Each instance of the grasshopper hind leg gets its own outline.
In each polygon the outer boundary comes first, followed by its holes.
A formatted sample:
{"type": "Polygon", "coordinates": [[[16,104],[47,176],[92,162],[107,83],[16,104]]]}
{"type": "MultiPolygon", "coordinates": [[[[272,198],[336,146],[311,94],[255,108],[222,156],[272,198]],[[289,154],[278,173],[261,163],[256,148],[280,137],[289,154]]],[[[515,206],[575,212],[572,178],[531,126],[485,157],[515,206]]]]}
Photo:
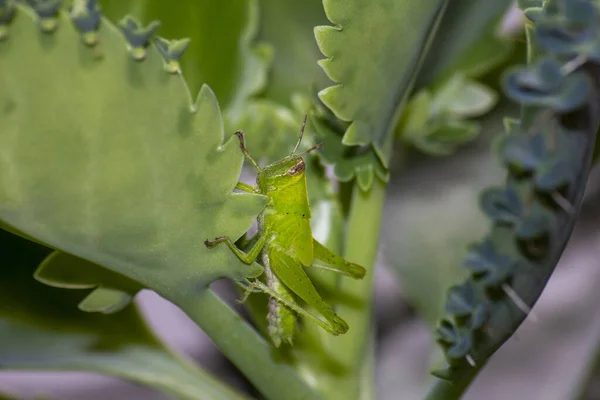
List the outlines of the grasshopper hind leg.
{"type": "MultiPolygon", "coordinates": [[[[276,347],[280,347],[281,343],[293,344],[293,340],[296,329],[297,319],[296,315],[292,309],[283,304],[276,298],[270,296],[268,304],[268,312],[267,316],[268,324],[268,333],[276,347]]],[[[294,296],[281,282],[273,283],[269,285],[284,298],[293,303],[296,303],[294,296]]]]}
{"type": "MultiPolygon", "coordinates": [[[[268,334],[276,347],[280,347],[282,342],[292,345],[294,334],[296,330],[297,319],[296,315],[292,309],[286,306],[274,297],[270,297],[268,303],[268,312],[267,316],[268,326],[268,334]]],[[[270,266],[270,260],[267,254],[263,251],[262,256],[263,265],[265,266],[265,276],[268,287],[285,299],[292,303],[296,303],[296,299],[292,292],[288,290],[276,276],[270,266]]]]}
{"type": "Polygon", "coordinates": [[[334,316],[326,322],[321,319],[310,312],[302,308],[299,304],[294,301],[290,301],[276,292],[272,290],[266,285],[260,281],[256,281],[251,284],[256,288],[259,289],[298,314],[314,322],[333,335],[338,335],[346,333],[348,329],[347,323],[340,317],[334,314],[334,316]]]}

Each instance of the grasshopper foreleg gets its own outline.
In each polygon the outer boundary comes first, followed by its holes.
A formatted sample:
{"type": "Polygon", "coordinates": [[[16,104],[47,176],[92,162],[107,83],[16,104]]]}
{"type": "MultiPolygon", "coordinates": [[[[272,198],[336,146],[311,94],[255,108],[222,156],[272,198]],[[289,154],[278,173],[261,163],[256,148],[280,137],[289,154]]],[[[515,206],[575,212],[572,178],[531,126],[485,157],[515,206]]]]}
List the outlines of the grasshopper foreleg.
{"type": "Polygon", "coordinates": [[[245,142],[245,135],[243,131],[236,131],[235,134],[238,138],[240,143],[240,148],[246,158],[254,167],[258,172],[262,171],[262,169],[249,153],[246,147],[245,142]]]}
{"type": "Polygon", "coordinates": [[[243,182],[238,182],[234,188],[244,192],[249,193],[257,194],[261,194],[261,191],[258,189],[250,185],[243,182]]]}
{"type": "Polygon", "coordinates": [[[253,247],[246,253],[237,247],[231,240],[231,239],[225,236],[218,237],[211,241],[205,240],[204,244],[208,247],[211,248],[215,247],[221,243],[225,243],[240,260],[246,264],[250,264],[256,260],[261,251],[265,245],[267,240],[267,235],[263,234],[257,240],[253,247]]]}

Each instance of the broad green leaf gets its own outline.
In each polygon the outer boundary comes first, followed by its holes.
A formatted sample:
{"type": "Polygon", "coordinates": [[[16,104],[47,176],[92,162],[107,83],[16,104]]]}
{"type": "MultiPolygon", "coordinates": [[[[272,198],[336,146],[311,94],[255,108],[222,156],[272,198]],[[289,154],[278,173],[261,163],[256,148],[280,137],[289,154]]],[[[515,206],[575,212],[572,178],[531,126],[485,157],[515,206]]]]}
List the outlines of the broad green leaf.
{"type": "Polygon", "coordinates": [[[449,0],[447,10],[441,21],[438,32],[433,41],[417,80],[416,87],[420,88],[431,83],[442,76],[461,67],[469,66],[474,72],[480,69],[482,74],[491,63],[501,61],[502,57],[506,57],[506,50],[494,40],[498,24],[498,20],[513,2],[512,0],[449,0]],[[482,56],[488,55],[487,62],[482,56]],[[497,53],[490,53],[493,49],[497,53]]]}
{"type": "Polygon", "coordinates": [[[386,169],[391,150],[392,136],[418,72],[447,4],[447,0],[402,1],[388,0],[370,0],[348,1],[324,0],[324,7],[327,17],[336,26],[320,26],[315,29],[318,45],[327,58],[319,63],[331,79],[338,84],[321,91],[318,96],[341,120],[352,121],[344,136],[343,143],[347,145],[367,145],[371,144],[386,169]]]}
{"type": "Polygon", "coordinates": [[[0,262],[0,362],[2,369],[33,370],[84,371],[96,372],[134,381],[155,388],[176,399],[238,399],[243,397],[216,380],[211,376],[171,353],[150,333],[133,305],[129,305],[119,313],[109,316],[85,313],[77,309],[76,305],[88,294],[89,290],[74,291],[49,287],[34,280],[32,275],[37,266],[52,250],[0,230],[0,251],[2,255],[0,262]]]}
{"type": "Polygon", "coordinates": [[[193,93],[197,92],[203,84],[209,85],[216,95],[222,108],[227,116],[235,118],[248,98],[264,88],[266,81],[267,68],[272,56],[270,47],[253,42],[257,32],[259,12],[257,0],[231,0],[217,4],[212,0],[180,0],[175,3],[159,0],[103,0],[104,9],[110,19],[115,23],[129,13],[145,23],[155,20],[161,20],[160,36],[172,39],[185,37],[193,39],[181,62],[183,71],[193,93]]]}
{"type": "Polygon", "coordinates": [[[268,83],[263,96],[283,104],[290,105],[291,97],[296,92],[308,94],[311,87],[323,88],[331,83],[317,63],[318,59],[322,57],[314,38],[313,27],[327,23],[321,0],[260,0],[260,26],[257,39],[268,43],[274,47],[274,53],[273,62],[269,71],[268,83]]]}
{"type": "Polygon", "coordinates": [[[244,265],[225,248],[208,250],[203,241],[225,234],[235,239],[244,233],[265,204],[262,196],[233,193],[243,160],[236,138],[231,138],[223,145],[223,124],[216,99],[208,87],[203,87],[195,103],[190,104],[191,97],[180,77],[163,71],[163,61],[152,47],[143,62],[134,61],[128,53],[122,35],[106,20],[102,20],[99,45],[92,48],[85,47],[65,14],[61,14],[59,27],[56,33],[40,35],[29,9],[19,8],[17,16],[9,27],[10,39],[0,43],[0,102],[2,106],[0,140],[0,218],[13,227],[53,247],[111,269],[165,295],[178,291],[200,291],[220,276],[238,279],[260,273],[261,267],[244,265]]]}

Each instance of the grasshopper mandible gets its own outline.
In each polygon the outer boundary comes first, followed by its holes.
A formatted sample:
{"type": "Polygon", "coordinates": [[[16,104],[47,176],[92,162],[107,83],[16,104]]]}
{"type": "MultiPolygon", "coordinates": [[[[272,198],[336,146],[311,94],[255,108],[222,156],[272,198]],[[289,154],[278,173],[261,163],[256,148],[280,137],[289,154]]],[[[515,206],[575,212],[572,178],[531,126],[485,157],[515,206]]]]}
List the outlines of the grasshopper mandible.
{"type": "Polygon", "coordinates": [[[204,242],[207,247],[212,248],[222,243],[226,244],[240,260],[247,264],[251,264],[260,256],[265,272],[265,283],[257,279],[247,284],[245,298],[256,289],[269,295],[268,316],[268,332],[275,346],[279,347],[283,341],[291,344],[296,326],[296,313],[316,323],[333,335],[344,334],[348,329],[347,323],[334,312],[331,307],[324,302],[304,270],[304,267],[318,267],[344,274],[356,279],[363,279],[366,270],[359,265],[349,262],[330,250],[313,238],[310,223],[311,213],[309,204],[303,156],[323,145],[318,144],[300,154],[295,154],[301,143],[306,121],[305,116],[297,143],[290,155],[263,168],[251,157],[246,148],[243,132],[239,131],[234,134],[239,138],[241,151],[258,172],[256,185],[252,186],[241,182],[236,185],[236,189],[251,193],[263,194],[269,198],[267,206],[258,217],[258,233],[254,244],[247,253],[238,248],[228,237],[223,236],[204,242]],[[320,318],[302,307],[297,300],[298,297],[308,304],[325,319],[320,318]],[[313,264],[316,259],[326,265],[313,264]]]}

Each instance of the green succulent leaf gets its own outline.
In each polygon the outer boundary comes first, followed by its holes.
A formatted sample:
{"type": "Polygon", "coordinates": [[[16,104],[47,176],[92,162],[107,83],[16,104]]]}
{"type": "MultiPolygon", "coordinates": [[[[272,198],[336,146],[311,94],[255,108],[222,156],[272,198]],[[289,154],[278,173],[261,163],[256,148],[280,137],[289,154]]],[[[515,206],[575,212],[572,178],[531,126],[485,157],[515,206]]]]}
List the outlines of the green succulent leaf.
{"type": "Polygon", "coordinates": [[[6,223],[48,245],[108,268],[163,294],[179,290],[203,291],[211,281],[223,277],[240,279],[261,274],[262,267],[244,265],[226,249],[207,250],[202,241],[222,235],[238,238],[246,231],[266,202],[262,196],[232,193],[241,169],[243,159],[235,137],[223,144],[223,123],[216,99],[209,87],[203,87],[194,104],[180,76],[163,72],[161,56],[152,48],[143,62],[136,61],[125,51],[126,43],[116,28],[104,19],[98,33],[101,42],[94,48],[87,48],[80,43],[77,32],[62,13],[60,27],[51,35],[40,36],[33,27],[32,14],[24,7],[10,26],[11,38],[0,44],[0,96],[2,129],[0,136],[0,218],[6,223]]]}
{"type": "Polygon", "coordinates": [[[176,399],[240,399],[244,398],[211,376],[170,352],[150,333],[134,305],[126,305],[119,314],[103,315],[84,313],[77,309],[76,305],[89,298],[89,290],[67,290],[46,286],[33,279],[32,275],[37,265],[51,253],[50,249],[0,230],[0,305],[0,363],[4,369],[31,370],[86,371],[105,374],[147,385],[156,389],[176,399]]]}
{"type": "Polygon", "coordinates": [[[470,142],[477,137],[481,129],[480,125],[475,122],[456,120],[440,121],[420,132],[418,137],[412,138],[411,143],[420,150],[431,155],[446,156],[455,152],[460,146],[470,142]]]}
{"type": "Polygon", "coordinates": [[[331,79],[338,84],[320,91],[319,97],[339,119],[351,122],[344,135],[343,144],[350,146],[361,146],[372,145],[385,169],[392,149],[393,133],[431,40],[435,33],[448,2],[444,0],[427,0],[419,2],[401,2],[393,0],[374,0],[346,1],[324,0],[324,7],[327,17],[336,26],[321,26],[314,29],[319,47],[327,58],[319,63],[331,79]]]}
{"type": "Polygon", "coordinates": [[[424,89],[415,94],[411,99],[406,108],[397,130],[399,137],[426,153],[440,156],[452,154],[458,147],[475,139],[481,130],[480,123],[466,119],[482,115],[490,111],[496,104],[499,96],[493,91],[485,86],[467,78],[463,73],[459,72],[452,76],[432,92],[430,89],[424,89]]]}

